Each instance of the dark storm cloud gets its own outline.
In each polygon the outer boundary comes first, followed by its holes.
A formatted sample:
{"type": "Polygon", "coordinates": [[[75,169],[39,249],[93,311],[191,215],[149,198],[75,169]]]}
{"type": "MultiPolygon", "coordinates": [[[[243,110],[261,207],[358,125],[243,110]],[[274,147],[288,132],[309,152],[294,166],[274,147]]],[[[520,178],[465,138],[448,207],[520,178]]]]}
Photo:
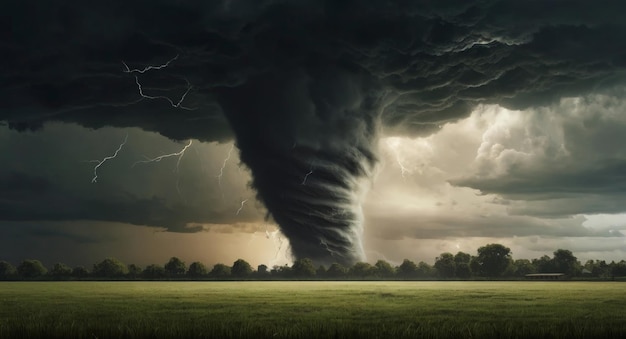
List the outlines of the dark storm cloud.
{"type": "Polygon", "coordinates": [[[36,128],[46,121],[76,122],[89,127],[136,126],[178,139],[222,140],[234,136],[241,151],[241,159],[253,172],[253,186],[290,241],[297,257],[312,256],[317,262],[353,262],[364,257],[360,248],[360,204],[354,192],[359,186],[359,179],[368,177],[376,160],[374,145],[380,127],[393,134],[422,134],[437,130],[441,124],[467,116],[478,103],[497,103],[516,109],[552,103],[561,97],[602,90],[623,81],[626,64],[626,32],[621,15],[626,9],[623,1],[607,1],[597,5],[586,1],[553,2],[541,1],[248,1],[194,1],[182,3],[170,1],[34,2],[12,2],[3,9],[1,42],[5,53],[1,71],[0,118],[16,129],[36,128]],[[163,64],[172,59],[167,68],[125,74],[123,60],[131,69],[163,64]],[[135,75],[148,96],[161,98],[150,99],[139,96],[135,75]],[[188,92],[179,107],[173,107],[188,92]]]}
{"type": "Polygon", "coordinates": [[[149,199],[138,197],[128,193],[114,193],[101,191],[91,197],[85,197],[84,193],[74,191],[58,186],[47,178],[11,173],[6,176],[0,176],[0,214],[3,220],[16,221],[43,220],[75,220],[79,219],[124,222],[137,225],[146,225],[164,227],[170,231],[181,232],[193,232],[202,230],[201,226],[188,225],[190,221],[207,220],[218,223],[232,221],[234,214],[230,211],[217,211],[181,203],[173,204],[162,198],[156,197],[149,199]]]}
{"type": "Polygon", "coordinates": [[[2,220],[99,220],[162,227],[173,232],[186,232],[199,231],[199,227],[189,227],[187,223],[212,223],[257,222],[263,220],[264,212],[254,208],[255,202],[251,199],[240,213],[235,214],[240,201],[251,197],[245,186],[249,178],[247,173],[233,170],[237,165],[232,158],[219,183],[217,176],[229,145],[193,143],[182,157],[163,158],[159,163],[142,163],[132,166],[138,161],[180,151],[188,142],[176,143],[159,135],[135,129],[104,129],[94,132],[73,124],[50,123],[36,133],[21,133],[0,128],[0,198],[0,215],[2,220]],[[98,181],[92,184],[95,164],[89,159],[109,157],[126,137],[127,142],[116,157],[105,162],[98,170],[98,181]]]}
{"type": "Polygon", "coordinates": [[[621,76],[626,60],[622,14],[625,6],[622,1],[604,1],[601,6],[593,6],[586,1],[551,2],[539,1],[446,1],[434,3],[427,1],[213,1],[209,2],[135,1],[80,2],[14,1],[4,5],[2,42],[6,60],[3,64],[2,118],[16,127],[35,127],[48,120],[77,121],[87,126],[138,126],[178,138],[223,139],[228,130],[216,99],[216,88],[240,88],[253,77],[280,70],[284,73],[301,70],[301,74],[323,71],[326,64],[363,70],[398,98],[387,106],[383,118],[387,126],[400,127],[400,122],[406,122],[414,128],[456,119],[466,114],[478,102],[499,102],[515,108],[527,107],[594,88],[621,76]],[[163,64],[177,56],[167,69],[138,74],[145,87],[164,90],[147,94],[180,98],[190,82],[193,88],[183,104],[191,110],[176,109],[164,100],[140,100],[133,74],[124,73],[123,61],[133,68],[163,64]]]}

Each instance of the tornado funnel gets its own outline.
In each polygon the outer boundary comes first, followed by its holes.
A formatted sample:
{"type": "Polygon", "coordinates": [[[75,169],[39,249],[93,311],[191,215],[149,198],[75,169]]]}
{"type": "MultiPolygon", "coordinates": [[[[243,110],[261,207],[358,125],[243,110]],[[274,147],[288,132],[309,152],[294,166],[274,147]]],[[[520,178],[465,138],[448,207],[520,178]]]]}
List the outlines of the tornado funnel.
{"type": "Polygon", "coordinates": [[[356,68],[337,66],[324,66],[311,69],[298,68],[267,74],[251,79],[243,86],[220,90],[218,99],[235,132],[241,159],[251,170],[258,196],[290,242],[295,258],[309,258],[319,264],[341,263],[350,264],[365,259],[361,243],[363,224],[361,200],[376,161],[373,149],[377,134],[378,113],[381,101],[381,90],[375,90],[366,76],[356,68]]]}

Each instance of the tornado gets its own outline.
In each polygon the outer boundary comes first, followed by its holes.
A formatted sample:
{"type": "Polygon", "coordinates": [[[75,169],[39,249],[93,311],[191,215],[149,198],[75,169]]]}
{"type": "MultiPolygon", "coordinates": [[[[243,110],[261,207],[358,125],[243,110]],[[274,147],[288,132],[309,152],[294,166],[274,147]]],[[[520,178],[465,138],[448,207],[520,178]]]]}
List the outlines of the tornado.
{"type": "MultiPolygon", "coordinates": [[[[377,169],[376,145],[380,135],[418,137],[436,133],[443,125],[468,117],[476,106],[492,104],[515,110],[551,105],[565,97],[607,92],[626,83],[626,26],[623,19],[626,1],[611,0],[599,5],[583,0],[561,2],[492,0],[488,1],[310,0],[121,1],[66,2],[37,0],[7,2],[0,39],[5,60],[0,69],[0,124],[18,130],[36,130],[51,121],[79,124],[91,128],[111,127],[138,127],[177,140],[195,139],[206,142],[236,142],[242,162],[252,171],[251,184],[271,217],[289,240],[294,258],[309,258],[319,264],[340,263],[350,265],[365,258],[361,240],[365,222],[360,204],[377,169]],[[140,95],[140,83],[151,96],[140,95]],[[143,70],[131,74],[128,67],[143,70]]],[[[148,210],[124,207],[134,215],[121,216],[82,211],[78,219],[109,220],[164,227],[171,231],[189,232],[188,224],[224,222],[210,213],[186,214],[147,203],[148,210]],[[150,218],[156,209],[167,217],[150,218]]],[[[76,211],[65,211],[69,220],[77,219],[76,211]]],[[[56,217],[57,210],[40,215],[56,217]]],[[[19,218],[33,217],[26,212],[19,218]]]]}
{"type": "Polygon", "coordinates": [[[366,191],[376,164],[375,146],[380,126],[380,112],[385,96],[362,69],[353,65],[334,65],[330,64],[308,68],[297,67],[252,78],[243,86],[223,89],[218,92],[218,100],[234,130],[242,162],[250,168],[253,178],[252,184],[271,217],[279,225],[282,232],[290,241],[292,253],[296,258],[309,258],[318,264],[340,263],[346,265],[365,260],[362,244],[363,220],[361,201],[366,191]]]}

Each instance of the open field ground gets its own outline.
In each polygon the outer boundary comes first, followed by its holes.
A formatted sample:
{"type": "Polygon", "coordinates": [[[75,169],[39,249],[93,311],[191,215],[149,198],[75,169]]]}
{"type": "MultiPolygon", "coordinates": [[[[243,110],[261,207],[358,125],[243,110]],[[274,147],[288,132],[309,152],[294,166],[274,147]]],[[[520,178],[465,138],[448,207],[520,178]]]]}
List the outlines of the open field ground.
{"type": "Polygon", "coordinates": [[[475,338],[519,338],[626,337],[626,283],[612,282],[2,282],[0,286],[0,338],[29,337],[87,338],[246,337],[301,338],[324,337],[367,337],[390,338],[405,337],[438,338],[460,337],[475,338]]]}

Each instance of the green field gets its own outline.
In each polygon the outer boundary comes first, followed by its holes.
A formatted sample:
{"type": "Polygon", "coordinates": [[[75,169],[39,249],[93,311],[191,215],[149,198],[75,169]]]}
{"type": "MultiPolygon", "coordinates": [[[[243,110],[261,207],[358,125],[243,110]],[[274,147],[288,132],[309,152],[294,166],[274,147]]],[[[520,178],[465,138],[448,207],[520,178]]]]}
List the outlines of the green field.
{"type": "Polygon", "coordinates": [[[28,337],[89,338],[245,337],[300,338],[323,337],[357,337],[484,338],[488,337],[519,338],[626,337],[626,283],[606,282],[2,282],[0,286],[0,338],[28,337]]]}

